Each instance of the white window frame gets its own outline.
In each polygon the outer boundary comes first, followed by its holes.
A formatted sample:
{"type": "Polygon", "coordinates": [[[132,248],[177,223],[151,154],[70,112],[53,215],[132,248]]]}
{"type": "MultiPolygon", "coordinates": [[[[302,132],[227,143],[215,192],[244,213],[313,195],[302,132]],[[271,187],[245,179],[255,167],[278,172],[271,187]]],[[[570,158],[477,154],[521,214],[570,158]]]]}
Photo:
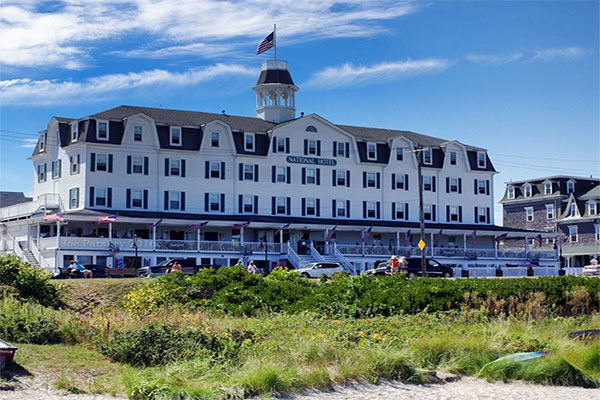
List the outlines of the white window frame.
{"type": "Polygon", "coordinates": [[[568,225],[569,235],[569,243],[577,243],[578,241],[578,226],[576,225],[570,225],[569,227],[568,225]]]}
{"type": "Polygon", "coordinates": [[[403,174],[396,174],[395,179],[395,185],[396,189],[400,189],[404,190],[406,186],[405,185],[405,175],[403,174]]]}
{"type": "Polygon", "coordinates": [[[41,152],[42,152],[46,150],[46,134],[45,132],[41,134],[40,133],[39,150],[41,152]]]}
{"type": "Polygon", "coordinates": [[[406,216],[405,203],[399,202],[395,202],[395,214],[393,217],[398,220],[406,220],[406,216]]]}
{"type": "Polygon", "coordinates": [[[307,144],[307,155],[317,155],[317,140],[313,139],[308,139],[307,144]]]}
{"type": "Polygon", "coordinates": [[[212,131],[211,134],[211,147],[219,147],[220,145],[220,133],[217,131],[212,131]]]}
{"type": "Polygon", "coordinates": [[[336,185],[339,186],[349,186],[347,181],[346,179],[347,175],[347,171],[345,170],[337,170],[336,173],[336,185]]]}
{"type": "Polygon", "coordinates": [[[346,143],[344,142],[337,142],[336,147],[337,145],[336,152],[336,156],[346,157],[346,143]]]}
{"type": "Polygon", "coordinates": [[[283,153],[286,152],[286,142],[285,137],[277,137],[276,140],[276,151],[279,152],[283,153]]]}
{"type": "Polygon", "coordinates": [[[95,159],[95,163],[96,163],[95,167],[95,171],[104,172],[108,172],[109,155],[105,153],[97,153],[95,159]],[[99,169],[100,162],[99,164],[99,162],[101,157],[106,157],[105,169],[99,169]]]}
{"type": "Polygon", "coordinates": [[[600,224],[594,224],[594,235],[595,241],[600,241],[600,224]]]}
{"type": "Polygon", "coordinates": [[[221,210],[221,194],[219,193],[209,193],[208,200],[208,208],[209,212],[220,212],[221,210]]]}
{"type": "Polygon", "coordinates": [[[458,193],[459,189],[459,187],[458,182],[459,182],[458,178],[454,178],[450,177],[449,180],[449,192],[452,193],[458,193]]]}
{"type": "Polygon", "coordinates": [[[512,186],[508,186],[507,191],[507,198],[510,199],[514,199],[515,197],[515,188],[512,186]]]}
{"type": "Polygon", "coordinates": [[[243,164],[243,180],[254,181],[255,179],[255,174],[254,176],[255,169],[255,165],[253,164],[243,164]]]}
{"type": "Polygon", "coordinates": [[[336,199],[336,216],[339,217],[347,217],[346,201],[344,200],[336,199]]]}
{"type": "Polygon", "coordinates": [[[552,193],[552,183],[550,182],[545,182],[544,185],[544,194],[547,195],[551,195],[552,193]]]}
{"type": "Polygon", "coordinates": [[[71,124],[71,142],[76,142],[78,139],[78,122],[76,121],[72,123],[71,124]]]}
{"type": "Polygon", "coordinates": [[[74,209],[79,208],[79,188],[71,188],[69,191],[69,207],[70,209],[74,209]]]}
{"type": "Polygon", "coordinates": [[[592,215],[594,216],[598,214],[598,208],[596,203],[595,202],[592,202],[588,203],[588,215],[592,216],[592,215]]]}
{"type": "Polygon", "coordinates": [[[177,146],[181,147],[182,145],[182,127],[178,126],[170,126],[169,129],[169,141],[171,146],[177,146]],[[174,137],[175,137],[174,132],[178,132],[178,138],[179,138],[178,142],[173,141],[174,137]]]}
{"type": "Polygon", "coordinates": [[[306,198],[305,201],[305,210],[304,210],[306,215],[315,216],[316,216],[317,212],[317,202],[315,198],[306,198]]]}
{"type": "Polygon", "coordinates": [[[180,159],[170,159],[169,164],[169,175],[172,176],[181,176],[181,166],[182,164],[180,159]]]}
{"type": "Polygon", "coordinates": [[[396,160],[398,161],[402,161],[403,159],[403,147],[397,147],[396,150],[396,160]]]}
{"type": "Polygon", "coordinates": [[[526,221],[529,222],[533,222],[534,220],[534,212],[533,207],[525,207],[526,221]]]}
{"type": "Polygon", "coordinates": [[[573,217],[575,217],[577,214],[577,206],[574,200],[571,204],[570,216],[573,217]]]}
{"type": "Polygon", "coordinates": [[[485,207],[478,207],[478,217],[476,222],[479,223],[489,223],[488,219],[487,218],[487,211],[485,207]]]}
{"type": "Polygon", "coordinates": [[[132,189],[131,192],[131,208],[143,208],[143,190],[139,189],[132,189]],[[136,201],[139,201],[139,205],[136,205],[136,201]],[[137,198],[139,195],[139,199],[137,198]]]}
{"type": "Polygon", "coordinates": [[[179,191],[169,191],[168,199],[169,203],[169,210],[181,210],[181,192],[179,191]]]}
{"type": "Polygon", "coordinates": [[[134,141],[139,142],[143,141],[143,127],[140,125],[135,125],[134,128],[134,133],[133,137],[134,141]],[[139,135],[139,140],[138,138],[139,135]]]}
{"type": "Polygon", "coordinates": [[[432,165],[433,162],[432,157],[432,151],[430,148],[426,148],[424,149],[423,150],[423,164],[426,165],[432,165]]]}
{"type": "Polygon", "coordinates": [[[144,158],[141,156],[132,156],[131,161],[131,170],[132,174],[143,174],[144,170],[144,158]],[[136,172],[136,168],[137,166],[138,170],[136,172]]]}
{"type": "Polygon", "coordinates": [[[315,168],[306,168],[306,173],[305,180],[306,184],[316,184],[317,182],[316,178],[317,174],[317,169],[315,168]]]}
{"type": "Polygon", "coordinates": [[[481,195],[486,195],[487,191],[487,187],[486,180],[479,180],[478,178],[477,183],[477,193],[481,195]]]}
{"type": "Polygon", "coordinates": [[[371,142],[367,142],[366,147],[366,151],[367,159],[370,160],[376,160],[377,158],[377,147],[376,143],[371,142]]]}
{"type": "Polygon", "coordinates": [[[449,205],[449,213],[448,218],[449,222],[459,222],[459,206],[453,205],[449,205]]]}
{"type": "Polygon", "coordinates": [[[252,195],[242,195],[242,205],[241,210],[242,208],[242,213],[246,214],[250,214],[255,213],[254,206],[254,196],[252,195]]]}
{"type": "Polygon", "coordinates": [[[553,220],[555,217],[555,212],[554,205],[552,204],[547,204],[546,206],[545,204],[546,210],[546,214],[547,220],[553,220]]]}
{"type": "Polygon", "coordinates": [[[275,214],[278,215],[282,215],[287,214],[287,198],[283,196],[277,196],[276,199],[275,214]]]}
{"type": "Polygon", "coordinates": [[[96,207],[107,207],[108,199],[108,192],[107,188],[102,188],[96,187],[94,191],[94,203],[96,207]],[[99,199],[102,199],[103,204],[99,204],[99,199]],[[103,196],[100,196],[101,191],[103,194],[103,196]]]}
{"type": "Polygon", "coordinates": [[[212,179],[214,178],[219,179],[221,178],[222,174],[221,166],[221,162],[216,162],[212,161],[210,162],[209,163],[209,178],[212,179]],[[214,169],[213,166],[217,166],[214,169]]]}
{"type": "Polygon", "coordinates": [[[451,151],[450,154],[450,165],[456,165],[457,163],[457,152],[451,151]]]}
{"type": "Polygon", "coordinates": [[[478,151],[477,154],[477,164],[478,168],[486,168],[487,164],[486,155],[486,153],[481,151],[478,151]]]}
{"type": "Polygon", "coordinates": [[[255,134],[253,133],[244,133],[244,150],[247,151],[255,151],[255,134]]]}
{"type": "Polygon", "coordinates": [[[433,191],[433,177],[431,176],[423,176],[423,191],[433,191]]]}
{"type": "Polygon", "coordinates": [[[54,160],[51,165],[52,173],[52,179],[57,179],[61,178],[62,172],[62,162],[59,161],[61,160],[54,160]]]}
{"type": "Polygon", "coordinates": [[[80,171],[80,164],[81,163],[77,162],[79,156],[77,155],[72,155],[69,157],[70,165],[70,171],[71,175],[78,174],[80,171]]]}
{"type": "Polygon", "coordinates": [[[38,182],[45,182],[47,179],[47,167],[46,163],[42,164],[39,164],[37,170],[38,174],[38,182]]]}
{"type": "Polygon", "coordinates": [[[367,172],[366,177],[366,187],[369,188],[376,188],[377,186],[377,173],[375,172],[367,172]]]}
{"type": "Polygon", "coordinates": [[[424,220],[427,221],[433,221],[433,205],[431,204],[423,204],[423,212],[424,220]]]}
{"type": "Polygon", "coordinates": [[[286,167],[282,167],[278,166],[276,168],[276,183],[285,183],[287,180],[287,172],[286,167]]]}
{"type": "Polygon", "coordinates": [[[377,203],[378,202],[369,200],[370,201],[366,201],[366,218],[372,219],[376,219],[377,217],[377,203]]]}
{"type": "Polygon", "coordinates": [[[524,186],[524,197],[532,197],[533,191],[532,186],[531,184],[527,184],[525,185],[524,186]]]}
{"type": "Polygon", "coordinates": [[[575,182],[571,180],[567,182],[567,194],[574,193],[575,191],[575,182]]]}
{"type": "Polygon", "coordinates": [[[110,125],[108,120],[97,120],[96,125],[96,139],[100,141],[109,141],[110,139],[110,125]],[[106,126],[106,135],[105,137],[101,136],[101,128],[100,128],[104,123],[106,126]]]}

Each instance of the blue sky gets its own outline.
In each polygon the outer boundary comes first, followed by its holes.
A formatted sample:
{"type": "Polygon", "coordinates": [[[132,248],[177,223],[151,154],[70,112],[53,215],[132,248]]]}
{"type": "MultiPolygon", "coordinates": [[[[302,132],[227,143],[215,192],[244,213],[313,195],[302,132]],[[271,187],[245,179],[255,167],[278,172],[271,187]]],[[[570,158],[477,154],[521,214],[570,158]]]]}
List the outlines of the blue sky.
{"type": "Polygon", "coordinates": [[[335,123],[409,130],[487,148],[499,173],[495,179],[495,196],[499,199],[506,181],[559,174],[596,177],[600,174],[599,69],[599,1],[481,1],[289,0],[267,1],[201,0],[73,0],[54,2],[2,0],[0,8],[0,189],[31,192],[32,165],[28,160],[36,133],[44,129],[52,116],[81,117],[123,104],[161,107],[254,116],[255,102],[251,87],[255,84],[262,60],[272,57],[272,51],[255,56],[256,44],[271,31],[277,22],[278,58],[289,61],[292,75],[300,89],[296,98],[298,112],[316,113],[335,123]]]}

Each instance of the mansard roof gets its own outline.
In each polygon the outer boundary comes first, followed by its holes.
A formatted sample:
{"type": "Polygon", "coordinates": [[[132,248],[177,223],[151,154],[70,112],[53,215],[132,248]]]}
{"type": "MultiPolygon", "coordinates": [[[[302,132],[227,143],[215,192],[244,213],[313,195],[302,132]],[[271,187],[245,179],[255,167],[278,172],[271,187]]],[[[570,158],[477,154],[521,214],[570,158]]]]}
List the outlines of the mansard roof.
{"type": "Polygon", "coordinates": [[[542,200],[550,196],[568,196],[567,189],[567,183],[571,181],[575,182],[575,198],[586,200],[600,197],[600,179],[594,178],[588,178],[560,175],[547,177],[537,178],[526,180],[522,180],[506,183],[506,187],[513,186],[515,190],[515,195],[514,199],[508,199],[506,190],[504,195],[500,202],[521,202],[526,200],[531,201],[542,200]],[[552,194],[546,195],[544,191],[544,182],[551,182],[553,187],[552,194]],[[532,188],[532,196],[524,197],[524,185],[530,184],[532,188]]]}

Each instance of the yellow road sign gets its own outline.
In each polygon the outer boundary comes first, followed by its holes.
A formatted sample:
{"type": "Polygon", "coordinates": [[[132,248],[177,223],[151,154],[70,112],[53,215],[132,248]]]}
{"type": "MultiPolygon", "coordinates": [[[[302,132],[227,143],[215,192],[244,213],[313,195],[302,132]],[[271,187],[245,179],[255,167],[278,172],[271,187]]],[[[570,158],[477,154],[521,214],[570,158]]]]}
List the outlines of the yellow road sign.
{"type": "Polygon", "coordinates": [[[426,244],[423,240],[422,238],[418,243],[418,247],[423,251],[426,246],[426,244]]]}

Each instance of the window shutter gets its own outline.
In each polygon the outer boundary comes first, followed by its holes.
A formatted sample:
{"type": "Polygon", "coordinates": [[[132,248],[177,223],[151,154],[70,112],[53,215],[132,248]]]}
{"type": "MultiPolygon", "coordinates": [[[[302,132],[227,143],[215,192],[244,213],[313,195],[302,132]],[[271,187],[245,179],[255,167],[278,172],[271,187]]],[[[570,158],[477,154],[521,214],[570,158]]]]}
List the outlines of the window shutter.
{"type": "Polygon", "coordinates": [[[391,204],[391,216],[394,221],[396,218],[396,204],[397,203],[393,202],[391,204]]]}
{"type": "Polygon", "coordinates": [[[210,175],[210,163],[209,161],[205,161],[205,179],[209,179],[210,175]]]}
{"type": "Polygon", "coordinates": [[[164,191],[164,210],[169,210],[169,193],[168,191],[164,191]]]}
{"type": "Polygon", "coordinates": [[[148,209],[148,190],[145,189],[143,192],[143,207],[144,209],[148,209]]]}
{"type": "Polygon", "coordinates": [[[285,145],[286,149],[286,153],[290,154],[290,139],[288,138],[285,139],[286,143],[285,145]]]}
{"type": "Polygon", "coordinates": [[[366,188],[367,186],[367,172],[365,171],[363,171],[363,188],[366,188]]]}
{"type": "Polygon", "coordinates": [[[332,171],[332,186],[337,186],[336,184],[337,179],[336,178],[337,174],[335,169],[333,170],[332,171]]]}
{"type": "Polygon", "coordinates": [[[241,195],[238,195],[238,213],[240,213],[240,215],[243,211],[243,195],[239,194],[241,195]]]}
{"type": "Polygon", "coordinates": [[[149,157],[144,157],[144,175],[148,175],[149,173],[149,157]]]}
{"type": "Polygon", "coordinates": [[[258,164],[255,164],[254,167],[254,181],[257,182],[259,181],[259,168],[258,164]]]}
{"type": "Polygon", "coordinates": [[[126,189],[126,208],[131,208],[131,189],[126,189]]]}
{"type": "Polygon", "coordinates": [[[405,213],[404,214],[405,220],[408,220],[409,218],[409,207],[408,203],[405,203],[404,205],[405,209],[405,213]]]}
{"type": "Polygon", "coordinates": [[[320,215],[320,200],[318,197],[316,200],[316,216],[319,217],[320,215]]]}
{"type": "Polygon", "coordinates": [[[107,207],[112,208],[112,188],[107,188],[107,207]]]}
{"type": "Polygon", "coordinates": [[[242,181],[243,181],[243,171],[244,173],[243,169],[244,169],[243,163],[240,163],[239,166],[239,180],[242,181]]]}
{"type": "Polygon", "coordinates": [[[377,181],[376,182],[376,186],[379,190],[380,186],[380,174],[381,173],[377,172],[376,177],[377,181]]]}
{"type": "Polygon", "coordinates": [[[205,212],[208,212],[209,210],[209,193],[205,193],[204,196],[205,212]]]}
{"type": "Polygon", "coordinates": [[[90,156],[90,171],[93,172],[95,171],[96,163],[96,155],[95,153],[91,153],[90,156]]]}
{"type": "Polygon", "coordinates": [[[405,183],[404,181],[405,190],[409,190],[409,175],[407,174],[405,174],[405,183]]]}
{"type": "Polygon", "coordinates": [[[277,151],[277,139],[274,135],[272,138],[272,153],[276,153],[277,151]]]}
{"type": "Polygon", "coordinates": [[[275,215],[276,213],[276,199],[273,195],[272,197],[272,214],[275,215]]]}
{"type": "Polygon", "coordinates": [[[60,158],[58,161],[58,177],[60,178],[62,174],[62,161],[60,158]]]}
{"type": "Polygon", "coordinates": [[[349,158],[349,143],[346,143],[345,146],[345,154],[346,158],[349,158]]]}
{"type": "Polygon", "coordinates": [[[486,223],[488,223],[489,224],[491,220],[490,215],[490,208],[488,208],[490,207],[486,208],[486,223]]]}
{"type": "Polygon", "coordinates": [[[286,179],[287,179],[286,183],[289,184],[291,183],[291,167],[286,167],[286,179]]]}
{"type": "Polygon", "coordinates": [[[391,176],[392,182],[391,186],[392,190],[395,190],[396,188],[396,174],[392,173],[391,176]]]}
{"type": "Polygon", "coordinates": [[[458,193],[461,194],[462,194],[462,178],[458,178],[458,193]]]}
{"type": "Polygon", "coordinates": [[[253,210],[254,214],[258,214],[258,197],[256,194],[254,197],[254,205],[253,210]]]}
{"type": "Polygon", "coordinates": [[[320,185],[320,168],[317,168],[316,171],[316,184],[319,185],[320,185]]]}
{"type": "Polygon", "coordinates": [[[446,193],[449,193],[450,191],[450,178],[448,177],[446,177],[446,193]]]}
{"type": "Polygon", "coordinates": [[[366,219],[367,212],[367,208],[366,201],[363,201],[363,219],[366,219]]]}
{"type": "Polygon", "coordinates": [[[223,212],[225,211],[225,194],[222,193],[220,196],[220,211],[223,212]]]}
{"type": "Polygon", "coordinates": [[[332,217],[335,218],[337,217],[337,214],[336,201],[334,198],[332,201],[332,217]]]}
{"type": "Polygon", "coordinates": [[[164,176],[169,176],[170,174],[170,160],[169,158],[165,158],[164,163],[164,176]]]}
{"type": "Polygon", "coordinates": [[[477,220],[478,216],[477,207],[474,207],[474,221],[475,223],[479,222],[477,220]]]}
{"type": "Polygon", "coordinates": [[[276,181],[276,166],[273,165],[272,168],[272,183],[275,183],[276,181]]]}
{"type": "Polygon", "coordinates": [[[306,184],[306,168],[304,167],[302,167],[302,178],[301,182],[303,185],[306,184]]]}
{"type": "Polygon", "coordinates": [[[303,198],[301,200],[301,215],[304,216],[306,215],[306,200],[307,199],[303,198]]]}
{"type": "Polygon", "coordinates": [[[377,202],[376,205],[376,211],[377,219],[380,219],[380,202],[377,202]]]}
{"type": "Polygon", "coordinates": [[[336,157],[337,155],[337,141],[333,141],[333,157],[336,157]]]}
{"type": "Polygon", "coordinates": [[[321,154],[321,141],[319,140],[317,140],[317,156],[320,156],[321,154]]]}
{"type": "Polygon", "coordinates": [[[489,195],[490,193],[490,181],[488,180],[486,180],[486,195],[489,195]]]}
{"type": "Polygon", "coordinates": [[[436,221],[436,205],[434,205],[436,204],[432,205],[432,220],[435,221],[436,221]]]}
{"type": "Polygon", "coordinates": [[[306,139],[304,139],[304,155],[308,155],[308,140],[306,139]]]}
{"type": "Polygon", "coordinates": [[[187,160],[183,159],[181,161],[181,177],[185,177],[186,175],[186,161],[187,160]]]}
{"type": "Polygon", "coordinates": [[[350,170],[347,170],[346,173],[346,186],[349,187],[351,186],[350,174],[350,170]]]}
{"type": "Polygon", "coordinates": [[[286,206],[287,210],[285,211],[287,211],[287,215],[290,215],[291,213],[291,198],[289,197],[287,197],[287,202],[286,206]]]}
{"type": "Polygon", "coordinates": [[[436,178],[434,175],[432,178],[432,191],[435,192],[436,192],[436,178]]]}
{"type": "Polygon", "coordinates": [[[225,180],[226,172],[225,166],[225,162],[221,162],[221,179],[224,180],[225,180]]]}
{"type": "Polygon", "coordinates": [[[127,157],[127,167],[126,172],[127,174],[131,174],[132,164],[132,158],[129,154],[127,157]]]}
{"type": "Polygon", "coordinates": [[[111,173],[113,172],[113,156],[114,155],[110,154],[108,156],[108,172],[111,173]]]}
{"type": "Polygon", "coordinates": [[[458,216],[459,218],[459,222],[463,223],[461,222],[463,222],[462,215],[462,206],[459,206],[458,209],[459,216],[458,216]]]}
{"type": "Polygon", "coordinates": [[[474,194],[476,195],[478,194],[477,179],[474,179],[474,194]]]}
{"type": "Polygon", "coordinates": [[[181,192],[180,203],[180,209],[181,211],[185,211],[185,192],[181,192]]]}
{"type": "Polygon", "coordinates": [[[450,222],[450,206],[448,205],[446,205],[446,222],[450,222]]]}
{"type": "Polygon", "coordinates": [[[350,200],[346,200],[346,215],[347,213],[346,217],[349,218],[350,218],[350,200]]]}
{"type": "Polygon", "coordinates": [[[79,172],[80,158],[80,154],[78,154],[77,157],[77,173],[79,172]]]}
{"type": "Polygon", "coordinates": [[[90,192],[89,205],[90,207],[94,207],[95,197],[95,191],[94,187],[90,187],[90,192]]]}

